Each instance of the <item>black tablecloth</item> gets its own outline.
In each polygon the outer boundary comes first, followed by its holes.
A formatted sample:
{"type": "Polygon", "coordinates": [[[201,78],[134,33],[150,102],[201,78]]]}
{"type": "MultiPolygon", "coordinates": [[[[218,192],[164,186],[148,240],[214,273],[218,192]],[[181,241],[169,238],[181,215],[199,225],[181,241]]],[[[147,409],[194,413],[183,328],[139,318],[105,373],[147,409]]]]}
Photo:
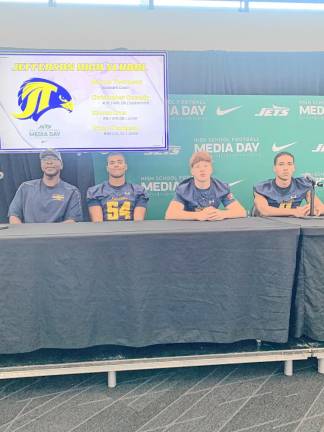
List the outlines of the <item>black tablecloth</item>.
{"type": "Polygon", "coordinates": [[[284,343],[288,336],[290,306],[299,227],[261,218],[252,218],[209,223],[205,222],[155,221],[135,222],[60,224],[31,224],[12,226],[0,232],[0,262],[1,268],[0,291],[0,353],[25,352],[41,348],[76,348],[104,344],[142,346],[164,343],[197,342],[230,342],[246,339],[259,339],[284,343]]]}
{"type": "Polygon", "coordinates": [[[292,322],[291,327],[292,335],[296,337],[307,336],[320,341],[324,341],[324,217],[319,218],[277,218],[278,222],[288,223],[292,225],[300,227],[300,237],[298,251],[297,265],[294,292],[294,298],[292,312],[292,322]]]}

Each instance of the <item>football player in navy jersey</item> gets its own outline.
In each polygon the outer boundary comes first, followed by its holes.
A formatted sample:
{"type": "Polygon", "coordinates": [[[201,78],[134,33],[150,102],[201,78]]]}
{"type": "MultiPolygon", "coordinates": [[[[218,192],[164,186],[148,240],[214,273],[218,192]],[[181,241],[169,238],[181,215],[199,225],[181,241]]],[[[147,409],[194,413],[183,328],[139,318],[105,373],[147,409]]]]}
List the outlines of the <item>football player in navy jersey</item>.
{"type": "Polygon", "coordinates": [[[111,153],[107,158],[107,164],[108,180],[102,183],[89,188],[87,192],[87,202],[89,209],[90,217],[92,222],[115,221],[124,221],[133,220],[137,221],[144,220],[146,211],[147,203],[149,199],[145,190],[142,186],[135,184],[127,183],[125,176],[127,169],[127,164],[123,155],[119,153],[111,153]]]}
{"type": "Polygon", "coordinates": [[[241,205],[233,196],[227,184],[211,177],[212,173],[212,158],[208,152],[200,151],[193,154],[190,160],[190,165],[192,177],[185,180],[177,186],[175,196],[168,206],[165,217],[166,219],[187,220],[212,221],[233,218],[246,217],[246,211],[241,205]],[[224,209],[218,208],[222,204],[224,209]]]}
{"type": "MultiPolygon", "coordinates": [[[[254,187],[254,203],[257,215],[264,216],[286,216],[303,217],[309,215],[310,211],[310,191],[312,187],[310,181],[302,177],[293,177],[295,170],[294,156],[288,152],[282,152],[275,155],[273,168],[275,175],[275,179],[266,180],[258,184],[254,187]]],[[[314,201],[314,207],[315,215],[319,215],[324,214],[324,205],[316,195],[314,201]]]]}

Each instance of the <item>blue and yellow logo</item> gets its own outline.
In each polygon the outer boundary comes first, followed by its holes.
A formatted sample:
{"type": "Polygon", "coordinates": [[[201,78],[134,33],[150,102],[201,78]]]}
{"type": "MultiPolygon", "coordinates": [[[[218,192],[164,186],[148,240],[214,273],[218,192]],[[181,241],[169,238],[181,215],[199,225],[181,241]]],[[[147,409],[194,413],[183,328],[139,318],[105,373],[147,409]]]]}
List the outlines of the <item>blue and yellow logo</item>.
{"type": "Polygon", "coordinates": [[[18,103],[22,111],[21,113],[13,113],[14,117],[21,120],[32,119],[36,121],[46,112],[52,109],[59,108],[63,108],[72,113],[74,107],[70,93],[60,85],[48,80],[40,78],[33,78],[24,82],[21,86],[18,93],[18,103]]]}

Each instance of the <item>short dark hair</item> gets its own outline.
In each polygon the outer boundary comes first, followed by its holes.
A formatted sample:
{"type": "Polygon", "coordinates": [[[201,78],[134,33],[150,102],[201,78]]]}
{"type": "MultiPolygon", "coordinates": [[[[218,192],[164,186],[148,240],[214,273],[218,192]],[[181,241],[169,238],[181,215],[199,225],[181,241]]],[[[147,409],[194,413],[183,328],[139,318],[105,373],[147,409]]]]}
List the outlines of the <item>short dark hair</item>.
{"type": "Polygon", "coordinates": [[[293,163],[295,161],[294,159],[294,155],[288,152],[281,152],[277,154],[274,158],[274,165],[276,165],[278,159],[282,156],[289,156],[293,159],[293,163]]]}

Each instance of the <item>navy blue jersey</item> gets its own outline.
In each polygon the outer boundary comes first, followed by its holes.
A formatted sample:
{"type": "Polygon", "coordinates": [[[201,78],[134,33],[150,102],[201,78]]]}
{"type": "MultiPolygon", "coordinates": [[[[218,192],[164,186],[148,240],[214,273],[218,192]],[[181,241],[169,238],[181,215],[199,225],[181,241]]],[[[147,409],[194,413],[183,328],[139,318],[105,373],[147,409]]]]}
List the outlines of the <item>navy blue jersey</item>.
{"type": "Polygon", "coordinates": [[[136,184],[130,184],[126,183],[120,187],[112,186],[106,181],[88,189],[87,194],[87,203],[89,207],[94,206],[101,206],[103,213],[103,220],[107,221],[130,220],[134,220],[134,209],[137,207],[147,207],[147,203],[149,199],[144,187],[136,184]]]}
{"type": "Polygon", "coordinates": [[[185,180],[178,185],[175,192],[176,192],[175,196],[173,200],[182,203],[185,211],[198,211],[210,206],[218,208],[222,203],[225,208],[235,200],[230,191],[228,184],[212,178],[210,187],[207,189],[200,189],[195,186],[193,177],[192,177],[185,180]]]}
{"type": "Polygon", "coordinates": [[[311,183],[303,177],[292,178],[290,186],[286,188],[281,188],[276,184],[274,179],[269,180],[262,182],[258,184],[254,187],[254,192],[259,194],[266,198],[268,205],[272,207],[283,208],[296,208],[301,205],[302,201],[306,199],[307,192],[311,191],[311,183]]]}
{"type": "Polygon", "coordinates": [[[25,182],[19,187],[12,202],[9,207],[8,216],[16,216],[23,222],[30,223],[62,222],[67,220],[82,221],[81,200],[79,190],[74,186],[60,180],[58,184],[52,187],[46,185],[41,179],[38,179],[25,182]]]}

